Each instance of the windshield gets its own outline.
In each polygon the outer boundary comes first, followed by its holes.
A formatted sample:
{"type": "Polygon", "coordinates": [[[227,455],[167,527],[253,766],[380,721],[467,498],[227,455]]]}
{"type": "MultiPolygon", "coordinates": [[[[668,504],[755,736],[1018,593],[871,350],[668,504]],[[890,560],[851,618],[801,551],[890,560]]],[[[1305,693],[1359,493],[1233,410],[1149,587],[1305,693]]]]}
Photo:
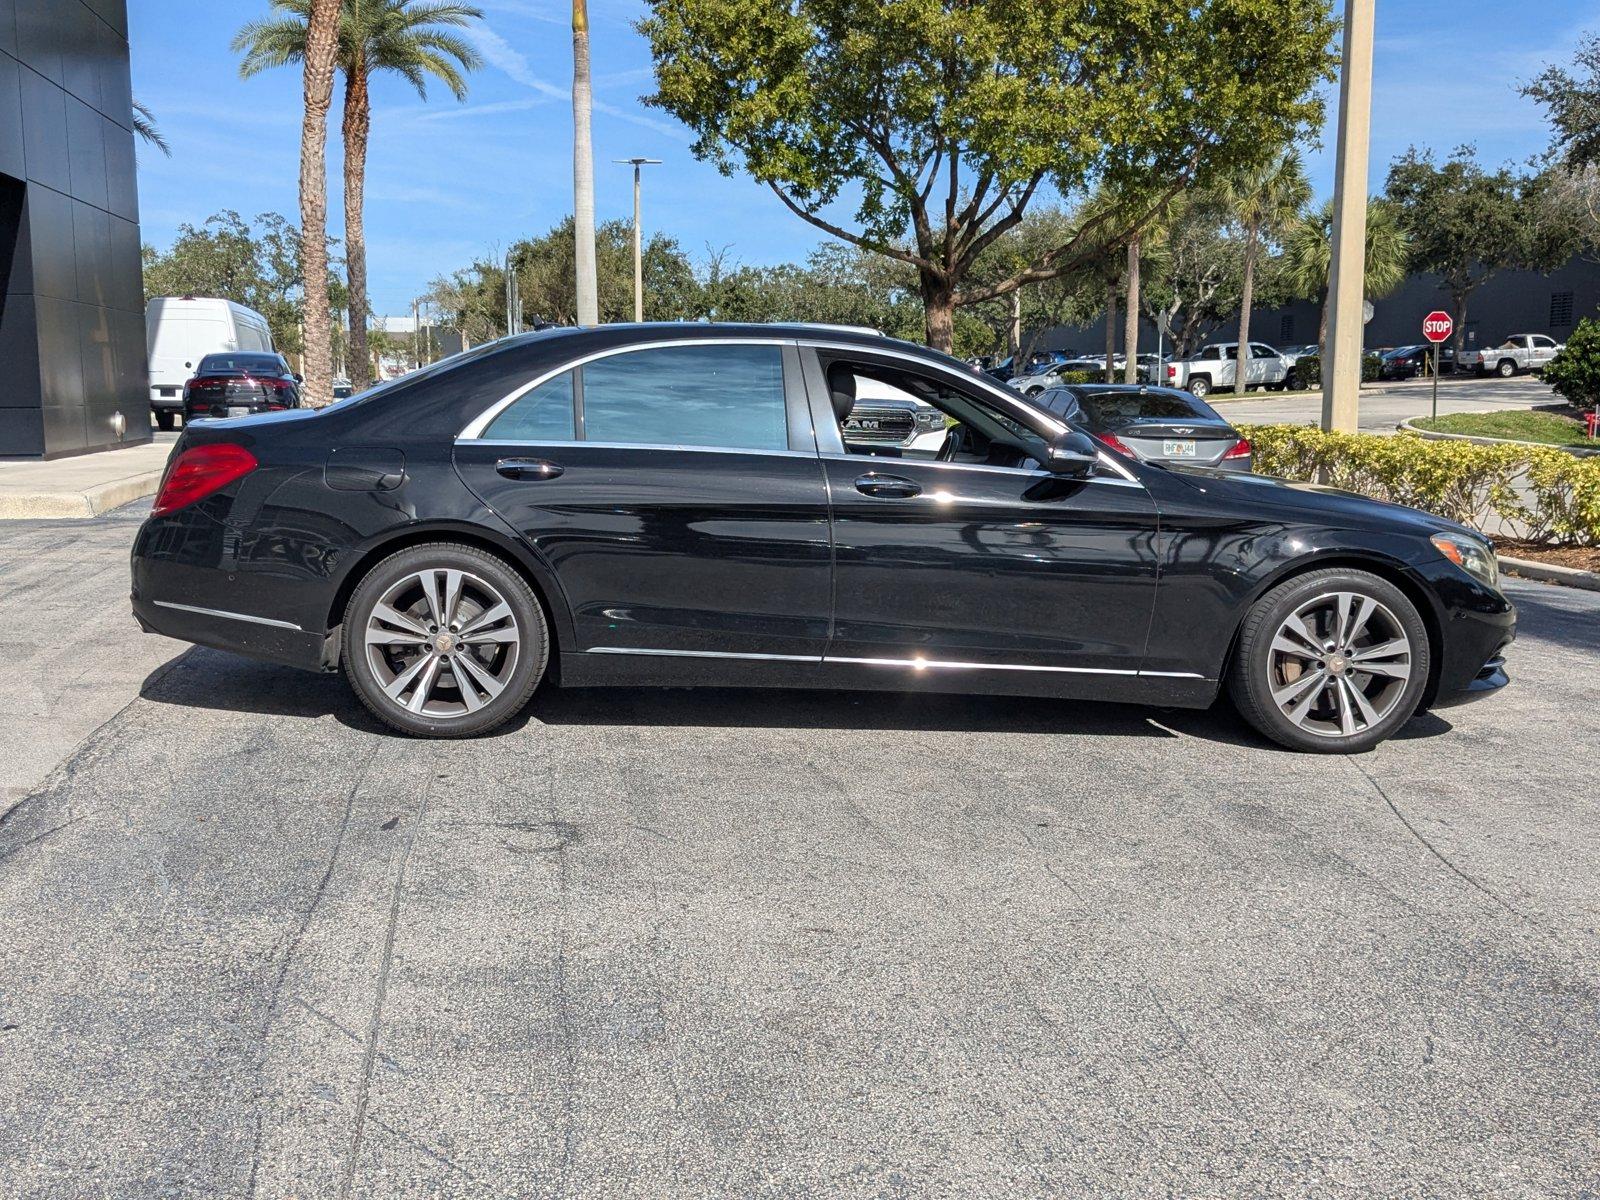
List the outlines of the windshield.
{"type": "Polygon", "coordinates": [[[1130,391],[1080,392],[1077,397],[1086,421],[1095,428],[1112,428],[1143,420],[1222,420],[1217,414],[1202,402],[1188,396],[1164,391],[1130,391]]]}

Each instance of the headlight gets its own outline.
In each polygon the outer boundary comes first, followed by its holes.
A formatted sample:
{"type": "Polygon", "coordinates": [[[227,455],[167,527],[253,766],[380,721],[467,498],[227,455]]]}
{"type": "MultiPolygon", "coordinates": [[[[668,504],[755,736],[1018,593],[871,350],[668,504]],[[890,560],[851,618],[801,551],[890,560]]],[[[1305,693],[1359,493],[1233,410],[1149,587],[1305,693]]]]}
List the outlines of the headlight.
{"type": "Polygon", "coordinates": [[[936,407],[918,408],[915,412],[915,419],[916,429],[918,433],[942,431],[946,428],[946,421],[945,414],[936,407]]]}
{"type": "Polygon", "coordinates": [[[1499,574],[1497,558],[1492,546],[1476,538],[1456,534],[1440,533],[1432,536],[1430,540],[1443,556],[1490,588],[1498,588],[1499,574]]]}

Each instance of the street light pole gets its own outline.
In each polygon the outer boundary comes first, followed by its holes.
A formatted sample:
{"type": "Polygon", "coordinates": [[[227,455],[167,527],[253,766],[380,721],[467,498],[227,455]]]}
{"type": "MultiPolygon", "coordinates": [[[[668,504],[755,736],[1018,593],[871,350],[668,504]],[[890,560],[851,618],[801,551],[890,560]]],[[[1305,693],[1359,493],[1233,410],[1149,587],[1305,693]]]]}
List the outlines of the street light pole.
{"type": "Polygon", "coordinates": [[[616,163],[633,166],[633,238],[634,290],[634,314],[636,323],[643,323],[643,287],[641,213],[641,169],[643,165],[658,165],[663,161],[642,156],[626,159],[612,160],[616,163]]]}
{"type": "Polygon", "coordinates": [[[1322,428],[1354,433],[1357,428],[1364,334],[1364,289],[1369,147],[1375,0],[1346,0],[1339,105],[1331,274],[1329,289],[1330,314],[1328,344],[1324,349],[1322,428]]]}

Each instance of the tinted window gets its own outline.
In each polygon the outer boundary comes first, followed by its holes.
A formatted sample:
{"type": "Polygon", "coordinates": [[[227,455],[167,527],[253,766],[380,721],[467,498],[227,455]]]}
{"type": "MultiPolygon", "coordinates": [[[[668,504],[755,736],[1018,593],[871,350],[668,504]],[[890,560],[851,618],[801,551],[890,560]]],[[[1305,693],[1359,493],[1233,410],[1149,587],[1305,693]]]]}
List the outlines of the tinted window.
{"type": "Polygon", "coordinates": [[[1262,344],[1251,344],[1251,352],[1254,357],[1263,358],[1269,358],[1278,357],[1277,351],[1270,347],[1262,344]]]}
{"type": "Polygon", "coordinates": [[[283,365],[275,355],[255,353],[218,353],[205,355],[200,361],[196,373],[227,372],[247,372],[255,374],[274,374],[283,373],[283,365]]]}
{"type": "Polygon", "coordinates": [[[484,438],[514,441],[569,441],[574,439],[574,403],[573,372],[567,371],[543,383],[521,396],[491,422],[483,434],[484,438]]]}
{"type": "Polygon", "coordinates": [[[1080,397],[1084,418],[1094,429],[1114,428],[1139,420],[1222,420],[1215,412],[1202,402],[1188,395],[1166,391],[1083,393],[1080,397]]]}
{"type": "Polygon", "coordinates": [[[584,436],[590,441],[780,450],[788,448],[781,347],[766,345],[683,345],[622,353],[583,365],[584,436]]]}

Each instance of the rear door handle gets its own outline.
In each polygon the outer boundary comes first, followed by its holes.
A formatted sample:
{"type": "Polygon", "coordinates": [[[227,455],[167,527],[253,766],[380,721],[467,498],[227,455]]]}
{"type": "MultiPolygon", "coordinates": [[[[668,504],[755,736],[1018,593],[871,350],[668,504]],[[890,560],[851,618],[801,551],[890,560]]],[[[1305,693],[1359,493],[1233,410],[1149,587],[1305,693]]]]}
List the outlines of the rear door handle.
{"type": "Polygon", "coordinates": [[[509,479],[524,481],[539,481],[557,478],[564,473],[564,468],[558,464],[546,460],[530,459],[501,459],[496,464],[495,469],[498,474],[509,479]]]}
{"type": "Polygon", "coordinates": [[[918,495],[921,490],[920,485],[909,479],[897,476],[870,472],[857,478],[854,485],[859,492],[866,495],[890,498],[910,498],[918,495]]]}

